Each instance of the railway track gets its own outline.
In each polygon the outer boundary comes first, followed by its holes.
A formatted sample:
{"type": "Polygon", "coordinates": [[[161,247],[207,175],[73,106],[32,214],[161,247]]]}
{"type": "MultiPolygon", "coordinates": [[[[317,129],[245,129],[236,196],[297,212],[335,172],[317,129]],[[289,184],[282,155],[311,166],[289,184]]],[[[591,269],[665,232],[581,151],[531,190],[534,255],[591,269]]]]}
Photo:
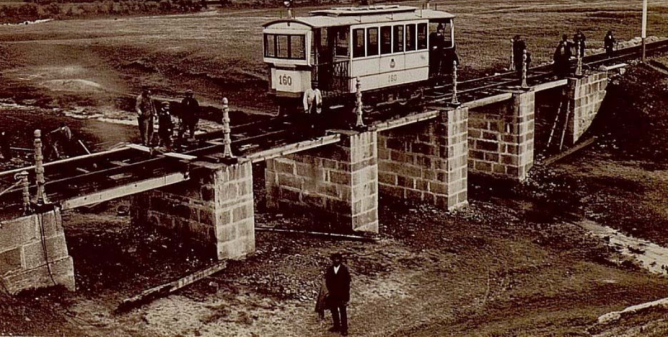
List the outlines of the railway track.
{"type": "MultiPolygon", "coordinates": [[[[45,164],[46,180],[45,188],[49,199],[57,201],[152,177],[185,171],[188,164],[179,159],[158,153],[149,153],[127,147],[45,164]]],[[[281,117],[254,123],[232,126],[232,152],[238,156],[248,155],[263,149],[294,143],[309,139],[299,128],[300,124],[298,118],[281,117]]],[[[458,97],[460,102],[464,103],[498,94],[501,90],[521,84],[516,72],[505,72],[490,76],[462,81],[458,83],[458,97]]],[[[222,153],[222,131],[216,131],[197,136],[197,141],[182,148],[180,153],[206,159],[211,156],[222,153]]],[[[613,58],[607,58],[605,54],[587,55],[583,61],[585,68],[593,69],[602,65],[607,65],[638,58],[640,51],[640,45],[615,51],[613,58]]],[[[0,219],[16,216],[20,213],[21,192],[19,188],[14,188],[0,196],[0,219]]],[[[424,104],[430,105],[447,103],[452,97],[452,84],[426,89],[424,104]]],[[[552,65],[542,65],[529,69],[528,82],[530,86],[548,82],[554,79],[551,70],[552,65]]],[[[27,169],[31,175],[30,180],[34,182],[34,168],[30,167],[0,173],[0,191],[14,185],[14,174],[27,169]]],[[[365,121],[368,125],[398,116],[395,112],[374,111],[365,115],[365,121]]],[[[648,56],[668,51],[668,40],[651,43],[647,45],[648,56]]],[[[407,115],[421,108],[416,106],[407,108],[399,115],[407,115]]],[[[34,195],[36,186],[32,185],[30,194],[34,195]]]]}

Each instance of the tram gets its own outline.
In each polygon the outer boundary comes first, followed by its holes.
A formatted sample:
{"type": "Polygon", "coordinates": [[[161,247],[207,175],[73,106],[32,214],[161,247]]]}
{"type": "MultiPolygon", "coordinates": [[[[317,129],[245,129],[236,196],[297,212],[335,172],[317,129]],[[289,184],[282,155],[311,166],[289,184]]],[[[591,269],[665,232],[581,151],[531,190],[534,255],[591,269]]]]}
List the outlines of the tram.
{"type": "Polygon", "coordinates": [[[433,37],[438,29],[441,33],[440,48],[455,50],[454,15],[442,11],[397,5],[371,6],[337,8],[312,11],[309,16],[276,20],[263,25],[264,61],[269,69],[270,94],[274,96],[280,109],[286,112],[298,109],[303,93],[315,82],[323,94],[325,109],[340,108],[352,103],[358,78],[365,97],[365,104],[401,100],[408,101],[420,86],[424,86],[430,77],[430,53],[433,37]]]}

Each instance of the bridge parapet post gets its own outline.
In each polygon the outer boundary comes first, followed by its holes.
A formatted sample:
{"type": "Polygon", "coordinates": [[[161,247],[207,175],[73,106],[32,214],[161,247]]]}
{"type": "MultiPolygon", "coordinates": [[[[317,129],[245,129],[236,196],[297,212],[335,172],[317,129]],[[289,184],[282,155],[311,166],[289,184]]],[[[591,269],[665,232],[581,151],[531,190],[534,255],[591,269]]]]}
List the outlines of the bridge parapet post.
{"type": "Polygon", "coordinates": [[[48,203],[47,197],[46,197],[44,185],[45,185],[45,178],[44,174],[45,172],[43,164],[44,157],[43,156],[42,148],[41,131],[36,129],[34,132],[34,151],[35,169],[37,190],[36,201],[37,205],[43,205],[48,203]]]}
{"type": "Polygon", "coordinates": [[[268,208],[285,210],[296,209],[316,209],[330,216],[338,231],[344,232],[355,231],[378,232],[378,176],[377,153],[377,131],[342,131],[342,142],[274,159],[268,160],[265,172],[268,208]]]}
{"type": "Polygon", "coordinates": [[[196,246],[201,247],[207,255],[214,256],[221,260],[241,258],[255,250],[252,164],[248,161],[241,161],[233,164],[226,164],[202,162],[195,162],[191,164],[192,171],[190,180],[177,184],[137,195],[133,199],[131,211],[133,224],[155,226],[168,235],[176,235],[192,242],[196,246]]]}

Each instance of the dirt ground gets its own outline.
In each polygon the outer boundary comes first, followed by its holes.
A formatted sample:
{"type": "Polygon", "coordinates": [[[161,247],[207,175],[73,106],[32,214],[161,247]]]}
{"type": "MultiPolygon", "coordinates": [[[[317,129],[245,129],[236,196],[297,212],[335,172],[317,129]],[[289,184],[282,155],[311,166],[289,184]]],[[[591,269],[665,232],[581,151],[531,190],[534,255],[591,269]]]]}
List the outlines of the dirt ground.
{"type": "MultiPolygon", "coordinates": [[[[611,84],[605,106],[590,134],[601,137],[595,144],[549,167],[535,167],[527,184],[492,183],[488,178],[470,177],[470,208],[453,213],[383,197],[380,202],[381,232],[378,243],[364,243],[262,232],[257,232],[257,252],[243,261],[232,261],[226,270],[174,294],[121,315],[113,312],[122,299],[212,264],[211,260],[177,238],[129,224],[129,218],[116,213],[129,203],[123,200],[84,212],[67,212],[64,216],[67,243],[74,261],[78,291],[72,294],[57,288],[24,293],[17,297],[0,296],[0,334],[89,336],[328,336],[329,315],[321,322],[312,310],[322,271],[331,252],[343,252],[353,274],[353,292],[350,310],[352,336],[665,336],[668,332],[665,310],[649,311],[609,325],[596,325],[599,315],[667,296],[668,278],[646,272],[601,239],[589,235],[576,223],[584,218],[668,246],[666,201],[667,167],[665,148],[668,110],[667,79],[639,66],[628,72],[619,84],[611,84]]],[[[255,97],[266,87],[258,44],[260,25],[278,14],[274,8],[181,16],[64,21],[20,27],[0,27],[0,92],[6,104],[21,103],[12,110],[2,105],[1,122],[9,117],[54,124],[60,114],[48,110],[84,108],[95,113],[116,113],[119,97],[135,92],[141,84],[153,84],[161,97],[172,96],[190,85],[207,88],[197,94],[213,105],[224,91],[241,108],[262,112],[267,103],[255,97]]],[[[612,26],[621,40],[633,37],[639,18],[638,5],[619,0],[592,2],[562,0],[546,5],[532,0],[511,4],[506,1],[451,1],[446,5],[459,15],[460,51],[469,64],[470,74],[491,71],[502,66],[506,42],[520,24],[539,57],[547,57],[557,35],[580,25],[593,40],[612,26]]],[[[319,227],[310,213],[278,214],[264,210],[262,167],[255,168],[256,225],[293,228],[319,227]]],[[[666,4],[655,2],[650,22],[653,35],[666,35],[666,4]]],[[[123,128],[109,132],[102,126],[82,133],[123,135],[123,128]]],[[[116,141],[89,137],[90,144],[116,141]]]]}

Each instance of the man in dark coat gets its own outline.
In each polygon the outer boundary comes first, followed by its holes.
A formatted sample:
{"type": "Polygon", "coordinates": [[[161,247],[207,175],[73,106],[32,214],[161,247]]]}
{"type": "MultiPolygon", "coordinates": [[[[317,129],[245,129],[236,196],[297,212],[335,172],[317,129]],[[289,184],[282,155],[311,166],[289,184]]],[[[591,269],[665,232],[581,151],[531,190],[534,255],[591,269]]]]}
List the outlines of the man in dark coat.
{"type": "Polygon", "coordinates": [[[443,58],[443,52],[445,44],[444,26],[441,24],[439,24],[436,31],[431,33],[429,37],[430,53],[429,55],[430,59],[430,77],[437,77],[441,75],[442,65],[444,61],[443,58]]]}
{"type": "Polygon", "coordinates": [[[614,36],[612,31],[608,31],[604,39],[604,44],[606,52],[606,56],[610,58],[612,57],[614,52],[614,48],[617,42],[614,36]]]}
{"type": "Polygon", "coordinates": [[[576,48],[576,57],[578,52],[579,52],[580,57],[584,57],[585,55],[585,51],[586,45],[585,47],[586,41],[586,37],[579,28],[573,38],[574,47],[576,48]]]}
{"type": "Polygon", "coordinates": [[[172,117],[170,111],[170,106],[169,102],[163,102],[161,109],[158,112],[158,122],[159,146],[163,146],[170,151],[172,145],[172,141],[173,127],[172,117]]]}
{"type": "Polygon", "coordinates": [[[181,105],[181,124],[179,132],[179,139],[181,139],[184,133],[188,130],[190,135],[190,139],[194,139],[196,127],[198,123],[199,119],[200,111],[200,107],[198,102],[193,96],[193,90],[186,90],[186,97],[182,100],[181,105]]]}
{"type": "Polygon", "coordinates": [[[570,42],[568,40],[568,36],[563,34],[562,38],[557,47],[554,54],[554,70],[556,75],[560,77],[564,77],[568,75],[570,71],[570,59],[572,55],[570,42]]]}
{"type": "Polygon", "coordinates": [[[516,35],[513,39],[513,59],[515,70],[521,75],[524,60],[523,59],[524,50],[528,49],[527,48],[526,42],[522,39],[520,35],[516,35]]]}
{"type": "Polygon", "coordinates": [[[327,289],[329,293],[328,298],[328,302],[333,318],[333,327],[329,330],[332,332],[340,331],[343,336],[348,336],[347,308],[350,298],[350,285],[351,279],[348,267],[342,264],[342,254],[336,253],[331,256],[332,264],[326,271],[325,277],[327,289]]]}

